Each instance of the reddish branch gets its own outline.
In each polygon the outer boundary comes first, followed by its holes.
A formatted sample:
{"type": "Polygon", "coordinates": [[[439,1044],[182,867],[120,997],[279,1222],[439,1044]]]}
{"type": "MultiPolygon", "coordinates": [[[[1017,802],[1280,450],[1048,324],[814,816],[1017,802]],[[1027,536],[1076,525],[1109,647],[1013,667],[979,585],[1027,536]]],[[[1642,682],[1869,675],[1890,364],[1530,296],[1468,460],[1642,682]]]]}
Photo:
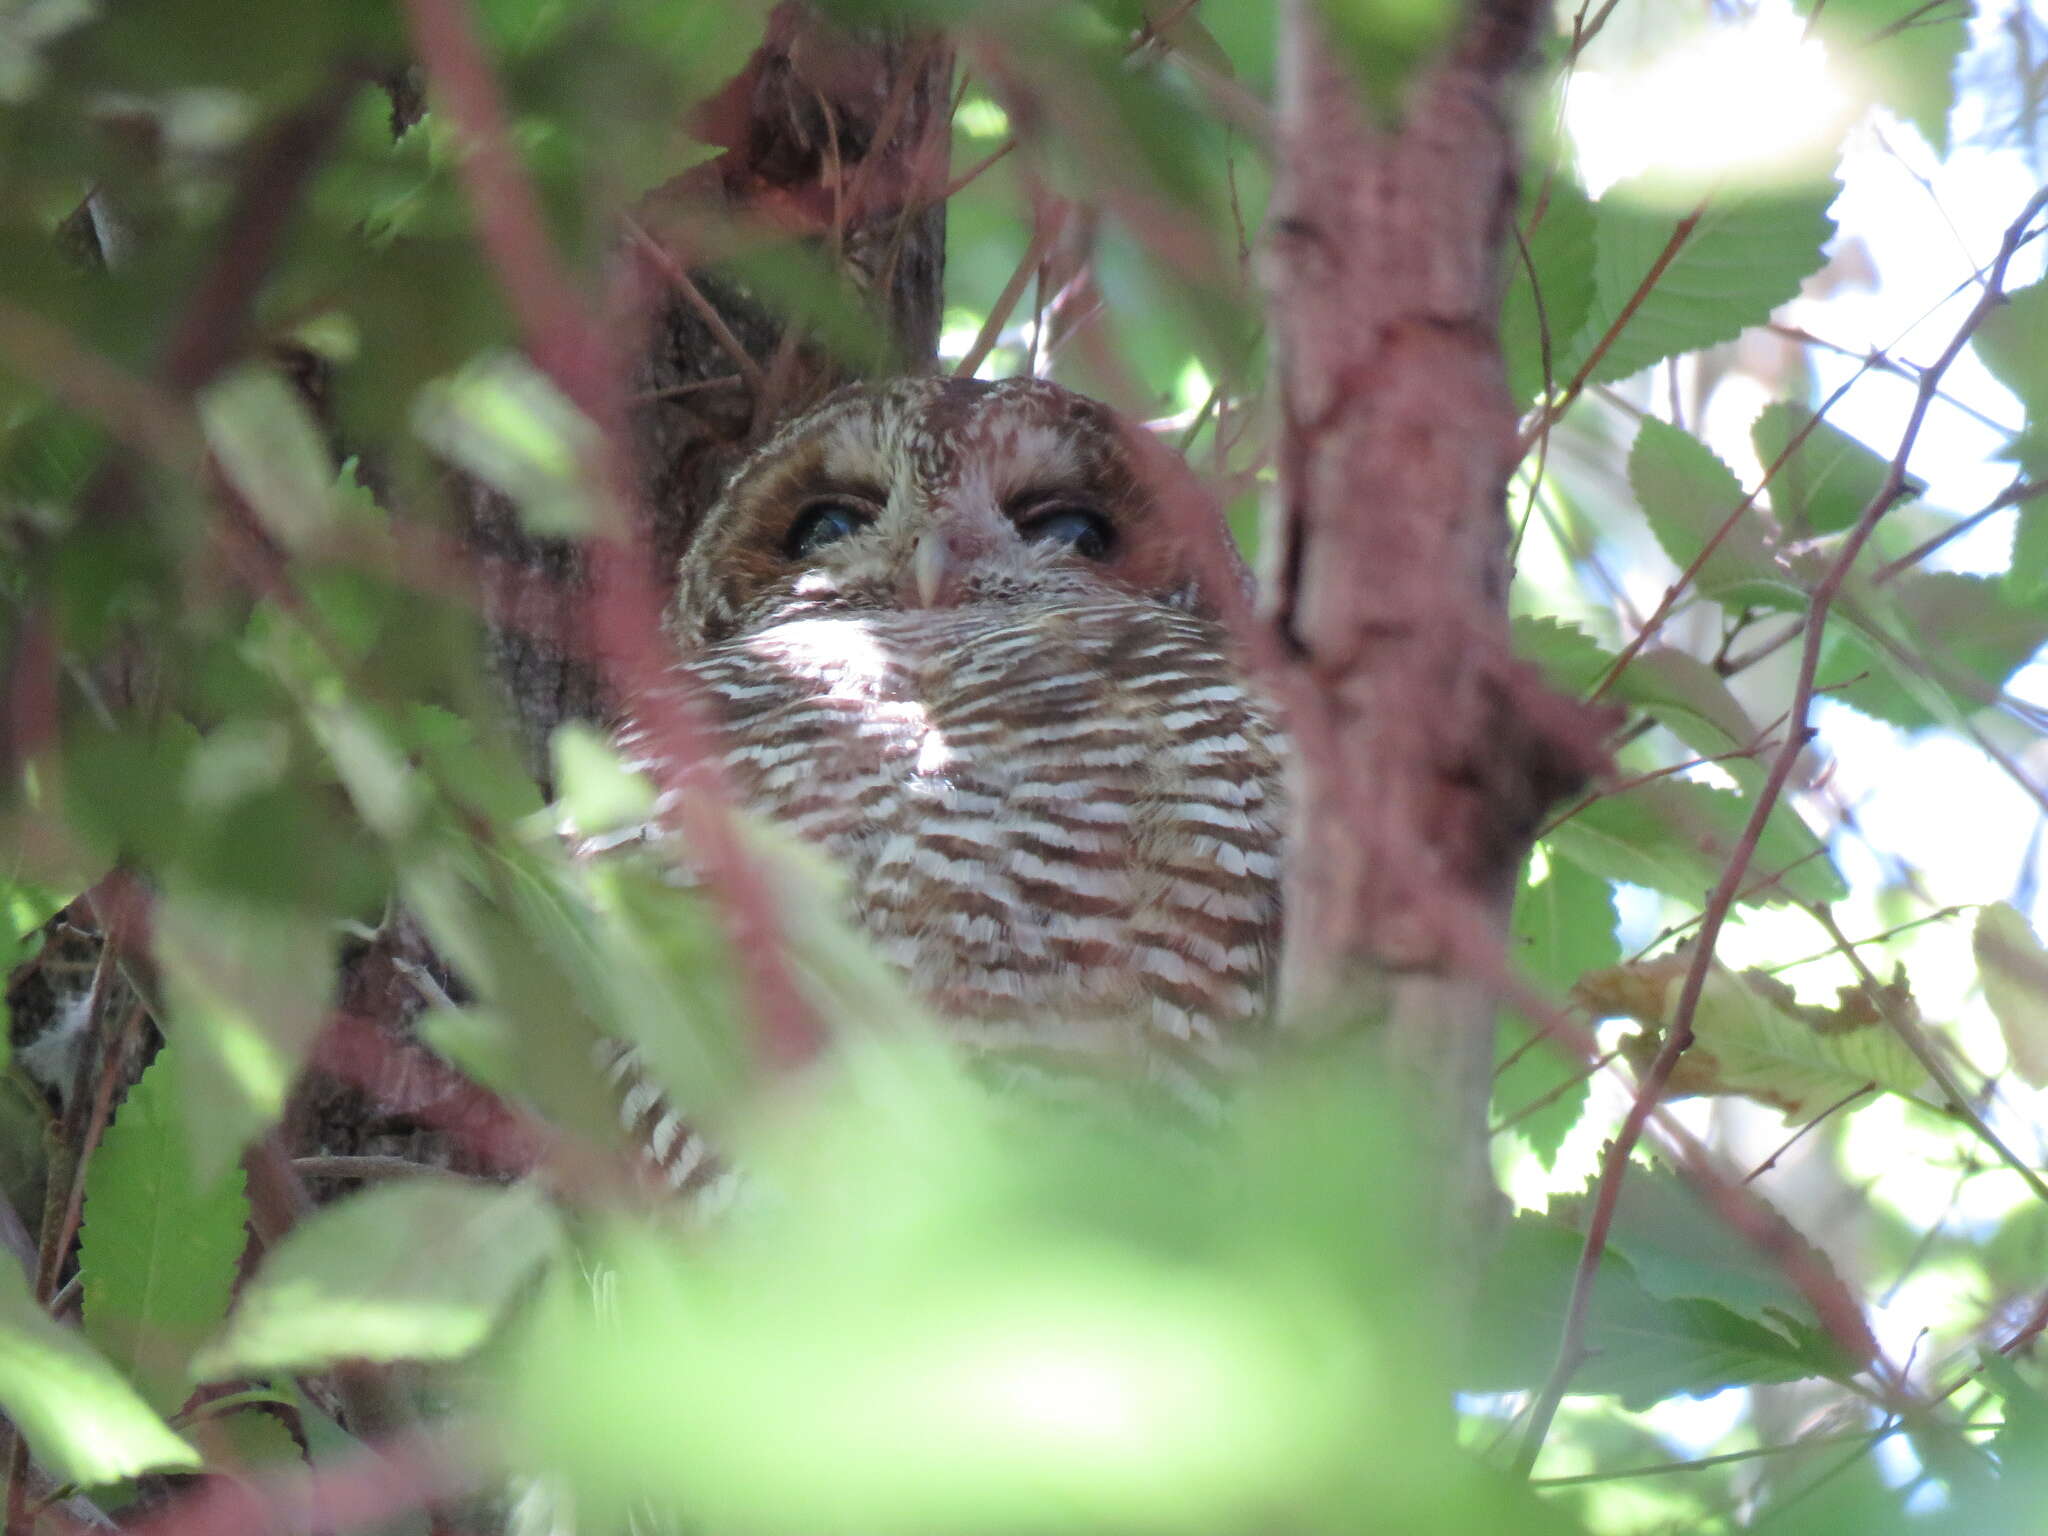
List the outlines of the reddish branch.
{"type": "Polygon", "coordinates": [[[587,479],[609,513],[605,529],[588,543],[590,590],[585,613],[590,642],[616,698],[634,701],[664,769],[663,799],[719,902],[767,1059],[786,1065],[809,1057],[819,1044],[819,1027],[786,962],[780,917],[764,875],[742,848],[708,731],[669,677],[657,595],[638,544],[643,522],[628,451],[621,363],[557,260],[533,189],[510,144],[502,98],[467,0],[407,0],[413,42],[437,102],[465,141],[461,171],[481,239],[532,358],[598,429],[598,445],[586,467],[587,479]]]}
{"type": "Polygon", "coordinates": [[[1924,370],[1898,446],[1880,484],[1811,595],[1788,730],[1736,846],[1704,909],[1695,949],[1665,1039],[1603,1161],[1594,1206],[1554,1367],[1535,1403],[1517,1464],[1524,1474],[1532,1464],[1573,1375],[1584,1358],[1584,1334],[1592,1290],[1631,1155],[1679,1059],[1693,1042],[1693,1022],[1713,960],[1717,938],[1736,900],[1763,831],[1813,733],[1808,725],[1828,613],[1880,520],[1898,498],[1905,483],[1906,466],[1943,375],[1988,315],[2004,303],[2007,268],[2030,226],[2048,204],[2048,188],[2035,194],[2008,228],[1976,302],[1939,356],[1924,370]]]}
{"type": "Polygon", "coordinates": [[[1439,1297],[1452,1314],[1476,1267],[1494,1198],[1485,1148],[1493,1027],[1513,878],[1543,810],[1603,764],[1604,717],[1551,695],[1508,651],[1505,488],[1516,459],[1515,421],[1499,354],[1497,325],[1516,178],[1507,93],[1547,10],[1538,0],[1470,0],[1451,52],[1409,83],[1400,127],[1375,127],[1312,5],[1297,0],[1285,12],[1269,267],[1280,394],[1279,491],[1266,541],[1278,568],[1267,602],[1267,646],[1296,754],[1281,994],[1290,1018],[1374,1013],[1414,1122],[1421,1205],[1443,1223],[1419,1263],[1452,1290],[1439,1297]]]}

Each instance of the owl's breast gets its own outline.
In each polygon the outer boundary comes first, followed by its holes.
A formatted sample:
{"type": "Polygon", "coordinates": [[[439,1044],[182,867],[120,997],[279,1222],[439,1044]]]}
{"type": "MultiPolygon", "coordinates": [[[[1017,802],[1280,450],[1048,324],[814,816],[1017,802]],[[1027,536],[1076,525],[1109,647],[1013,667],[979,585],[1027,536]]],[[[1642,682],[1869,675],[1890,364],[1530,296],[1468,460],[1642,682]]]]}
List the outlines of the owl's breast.
{"type": "Polygon", "coordinates": [[[931,1003],[991,1045],[1069,1025],[1139,1020],[1147,1032],[1207,1048],[1259,1016],[1277,938],[1280,814],[1274,728],[1242,683],[1214,624],[1138,599],[816,616],[768,626],[707,652],[685,668],[718,706],[728,738],[727,770],[748,803],[820,845],[848,867],[858,918],[931,1003]]]}

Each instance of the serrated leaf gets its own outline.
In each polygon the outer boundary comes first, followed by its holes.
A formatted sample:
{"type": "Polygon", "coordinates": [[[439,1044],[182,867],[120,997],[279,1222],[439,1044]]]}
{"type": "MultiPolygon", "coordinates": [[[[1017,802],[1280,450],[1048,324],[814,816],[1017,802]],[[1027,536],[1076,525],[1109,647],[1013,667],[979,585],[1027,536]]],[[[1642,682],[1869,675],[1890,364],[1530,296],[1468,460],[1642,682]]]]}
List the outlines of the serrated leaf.
{"type": "MultiPolygon", "coordinates": [[[[1659,1299],[1643,1289],[1627,1259],[1610,1248],[1600,1260],[1587,1317],[1588,1358],[1570,1382],[1573,1393],[1619,1395],[1625,1407],[1638,1408],[1678,1393],[1701,1396],[1732,1386],[1852,1375],[1857,1365],[1817,1333],[1789,1324],[1783,1333],[1711,1301],[1659,1299]]],[[[1474,1379],[1466,1385],[1479,1390],[1528,1390],[1540,1385],[1550,1371],[1583,1240],[1578,1233],[1550,1218],[1522,1215],[1511,1223],[1483,1289],[1477,1316],[1479,1344],[1469,1352],[1474,1379]]]]}
{"type": "Polygon", "coordinates": [[[1590,372],[1591,382],[1618,381],[1655,362],[1735,338],[1745,328],[1767,322],[1773,309],[1797,296],[1802,280],[1820,269],[1833,226],[1826,213],[1838,190],[1833,182],[1805,191],[1748,190],[1715,196],[1638,303],[1636,293],[1672,243],[1684,215],[1659,204],[1654,180],[1642,178],[1610,188],[1595,205],[1596,251],[1594,299],[1561,371],[1567,378],[1613,326],[1621,329],[1590,372]]]}
{"type": "Polygon", "coordinates": [[[198,1180],[175,1095],[173,1060],[180,1046],[165,1046],[128,1094],[87,1167],[80,1244],[84,1328],[88,1337],[133,1380],[153,1407],[168,1415],[183,1403],[193,1384],[185,1366],[192,1352],[225,1317],[246,1232],[242,1169],[233,1166],[207,1182],[198,1180]]]}
{"type": "Polygon", "coordinates": [[[56,1478],[89,1487],[157,1470],[198,1466],[196,1451],[166,1426],[116,1370],[79,1335],[53,1321],[35,1301],[17,1264],[0,1260],[0,1408],[22,1432],[35,1456],[56,1478]]]}
{"type": "MultiPolygon", "coordinates": [[[[1703,900],[1736,845],[1749,814],[1747,796],[1701,784],[1667,779],[1638,785],[1623,794],[1601,797],[1575,812],[1550,833],[1551,848],[1596,874],[1647,886],[1688,901],[1703,900]]],[[[1840,899],[1847,891],[1820,841],[1789,808],[1779,805],[1768,820],[1751,864],[1749,886],[1781,873],[1783,878],[1749,898],[1768,905],[1786,900],[1824,902],[1840,899]]]]}
{"type": "Polygon", "coordinates": [[[1574,624],[1546,616],[1516,616],[1511,622],[1511,645],[1516,656],[1537,666],[1553,689],[1573,697],[1587,694],[1609,670],[1616,657],[1592,637],[1574,624]]]}
{"type": "Polygon", "coordinates": [[[2026,918],[2007,903],[1994,903],[1983,908],[1973,932],[1973,946],[1985,999],[2000,1027],[2016,1074],[2032,1088],[2048,1087],[2048,953],[2026,918]]]}
{"type": "Polygon", "coordinates": [[[1775,557],[1766,515],[1754,504],[1745,505],[1745,494],[1738,478],[1707,446],[1683,430],[1652,418],[1643,422],[1628,459],[1629,483],[1652,531],[1669,558],[1684,571],[1700,560],[1692,585],[1704,596],[1729,604],[1797,608],[1806,598],[1775,557]]]}
{"type": "Polygon", "coordinates": [[[1562,175],[1553,179],[1542,217],[1526,234],[1527,261],[1518,249],[1509,252],[1510,274],[1500,322],[1500,340],[1510,391],[1518,405],[1537,397],[1545,388],[1544,362],[1546,338],[1553,384],[1565,382],[1570,352],[1594,300],[1595,208],[1575,182],[1562,175]]]}
{"type": "MultiPolygon", "coordinates": [[[[1667,1300],[1698,1300],[1716,1302],[1745,1317],[1782,1333],[1791,1321],[1818,1328],[1818,1321],[1802,1293],[1788,1280],[1784,1253],[1761,1251],[1754,1243],[1733,1237],[1717,1212],[1687,1181],[1668,1168],[1632,1167],[1622,1184],[1608,1241],[1630,1264],[1638,1282],[1650,1295],[1667,1300]]],[[[1574,1204],[1574,1225],[1582,1228],[1587,1201],[1574,1204]]],[[[1808,1245],[1807,1262],[1825,1267],[1825,1259],[1808,1245]]],[[[1785,1226],[1780,1234],[1789,1241],[1798,1241],[1785,1226]]]]}
{"type": "Polygon", "coordinates": [[[2033,501],[2019,508],[2009,567],[2004,577],[2005,594],[2011,602],[2024,606],[2039,606],[2048,591],[2048,505],[2033,501]]]}
{"type": "Polygon", "coordinates": [[[1989,371],[2021,401],[2030,423],[2048,421],[2048,280],[2009,291],[2004,302],[1987,313],[1972,336],[1972,345],[1989,371]]]}
{"type": "MultiPolygon", "coordinates": [[[[1901,982],[1892,984],[1879,999],[1860,988],[1842,988],[1837,1008],[1801,1004],[1790,988],[1760,970],[1734,973],[1717,965],[1709,969],[1692,1021],[1695,1040],[1670,1078],[1670,1095],[1737,1093],[1771,1104],[1785,1111],[1788,1123],[1817,1114],[1867,1086],[1912,1097],[1927,1083],[1927,1072],[1885,1017],[1887,1008],[1909,1009],[1913,1001],[1901,982]]],[[[1626,1048],[1639,1065],[1647,1062],[1676,1013],[1691,956],[1681,952],[1586,978],[1575,995],[1596,1013],[1634,1017],[1651,1031],[1626,1048]]]]}
{"type": "Polygon", "coordinates": [[[264,1371],[317,1369],[341,1360],[454,1359],[475,1350],[559,1242],[559,1227],[546,1201],[531,1187],[498,1188],[448,1179],[423,1177],[368,1190],[310,1214],[272,1251],[245,1290],[221,1338],[197,1357],[194,1368],[207,1378],[264,1371]]]}
{"type": "MultiPolygon", "coordinates": [[[[1751,426],[1751,437],[1761,462],[1767,467],[1777,462],[1798,433],[1806,434],[1769,480],[1768,491],[1779,521],[1790,534],[1838,532],[1853,526],[1883,486],[1890,466],[1878,454],[1801,403],[1786,401],[1768,406],[1751,426]]],[[[1903,495],[1917,495],[1924,487],[1910,478],[1903,483],[1903,495]]]]}

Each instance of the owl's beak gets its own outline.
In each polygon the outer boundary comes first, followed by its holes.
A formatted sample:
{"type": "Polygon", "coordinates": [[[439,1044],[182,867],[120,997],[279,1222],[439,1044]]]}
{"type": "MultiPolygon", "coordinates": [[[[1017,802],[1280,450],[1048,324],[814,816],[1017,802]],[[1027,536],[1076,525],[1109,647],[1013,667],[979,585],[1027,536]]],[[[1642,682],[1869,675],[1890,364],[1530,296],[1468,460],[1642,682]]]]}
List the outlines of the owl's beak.
{"type": "Polygon", "coordinates": [[[914,548],[911,566],[919,606],[926,608],[937,606],[952,561],[945,533],[940,529],[927,529],[919,538],[914,548]]]}

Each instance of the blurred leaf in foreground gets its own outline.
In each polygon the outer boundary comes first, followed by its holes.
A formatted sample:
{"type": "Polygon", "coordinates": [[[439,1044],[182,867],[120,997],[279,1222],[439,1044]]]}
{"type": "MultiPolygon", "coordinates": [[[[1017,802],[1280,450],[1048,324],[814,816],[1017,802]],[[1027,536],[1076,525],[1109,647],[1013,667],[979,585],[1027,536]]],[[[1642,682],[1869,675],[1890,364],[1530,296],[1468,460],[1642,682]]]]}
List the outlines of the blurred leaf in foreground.
{"type": "Polygon", "coordinates": [[[22,1272],[11,1258],[0,1261],[0,1410],[23,1432],[34,1455],[55,1477],[89,1487],[154,1470],[197,1466],[199,1455],[163,1423],[111,1365],[77,1334],[52,1320],[31,1295],[22,1272]]]}
{"type": "Polygon", "coordinates": [[[1187,1126],[990,1094],[922,1038],[849,1045],[838,1084],[815,1083],[768,1118],[739,1155],[754,1194],[731,1219],[690,1241],[615,1220],[598,1229],[580,1269],[560,1268],[507,1358],[507,1394],[524,1437],[573,1487],[579,1511],[600,1518],[642,1498],[714,1529],[1239,1531],[1257,1526],[1432,1532],[1565,1529],[1519,1492],[1503,1492],[1450,1448],[1448,1422],[1413,1409],[1431,1387],[1413,1340],[1439,1335],[1414,1287],[1401,1181],[1382,1176],[1399,1152],[1398,1109],[1354,1071],[1303,1075],[1252,1096],[1205,1147],[1187,1126]]]}
{"type": "Polygon", "coordinates": [[[556,1245],[558,1228],[546,1202],[530,1187],[497,1188],[424,1175],[369,1190],[307,1216],[268,1257],[239,1301],[223,1336],[194,1363],[208,1377],[272,1370],[317,1368],[342,1360],[451,1359],[473,1351],[556,1245]]]}

